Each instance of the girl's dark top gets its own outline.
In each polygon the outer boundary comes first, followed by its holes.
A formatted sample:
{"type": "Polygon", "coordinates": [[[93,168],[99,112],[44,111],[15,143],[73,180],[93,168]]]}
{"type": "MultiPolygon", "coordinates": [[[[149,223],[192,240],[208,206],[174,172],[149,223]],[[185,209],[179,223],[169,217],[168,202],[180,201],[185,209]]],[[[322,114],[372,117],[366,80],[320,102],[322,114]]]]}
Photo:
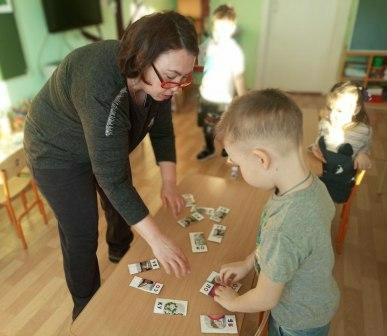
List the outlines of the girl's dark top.
{"type": "Polygon", "coordinates": [[[24,139],[24,145],[28,162],[34,169],[74,169],[78,166],[91,163],[92,169],[97,181],[115,208],[129,224],[135,224],[147,216],[149,212],[133,185],[130,170],[129,154],[140,142],[149,133],[157,162],[166,161],[176,162],[174,138],[170,101],[157,102],[148,95],[143,107],[136,107],[126,85],[126,78],[120,73],[117,63],[117,55],[120,42],[113,40],[95,43],[79,48],[68,55],[58,67],[52,76],[35,98],[26,120],[24,139]]]}

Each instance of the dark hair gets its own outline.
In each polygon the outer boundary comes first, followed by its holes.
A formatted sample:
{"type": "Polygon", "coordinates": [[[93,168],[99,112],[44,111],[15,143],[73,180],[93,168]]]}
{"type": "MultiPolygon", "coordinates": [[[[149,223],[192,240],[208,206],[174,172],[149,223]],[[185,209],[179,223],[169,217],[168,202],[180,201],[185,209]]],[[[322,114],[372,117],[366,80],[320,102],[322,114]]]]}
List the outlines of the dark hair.
{"type": "Polygon", "coordinates": [[[281,152],[286,152],[291,147],[297,147],[302,143],[303,131],[303,116],[301,110],[293,100],[282,91],[275,89],[267,89],[259,91],[252,91],[234,100],[217,125],[217,138],[222,141],[226,139],[231,142],[242,141],[246,141],[256,139],[268,140],[275,144],[281,152]]]}
{"type": "Polygon", "coordinates": [[[330,110],[333,102],[341,95],[347,93],[351,93],[357,95],[357,102],[358,112],[353,115],[352,122],[355,123],[359,123],[361,122],[369,126],[369,119],[365,107],[365,103],[368,99],[368,94],[365,87],[358,83],[351,81],[346,81],[344,82],[339,82],[334,85],[331,89],[327,96],[327,106],[330,110]]]}
{"type": "Polygon", "coordinates": [[[127,27],[120,42],[120,48],[118,54],[118,65],[121,72],[125,77],[134,78],[139,76],[143,77],[144,70],[151,65],[157,58],[161,54],[170,50],[185,49],[196,57],[199,52],[197,35],[193,23],[186,17],[174,11],[169,11],[165,12],[160,12],[145,16],[141,18],[127,27]]]}
{"type": "Polygon", "coordinates": [[[236,13],[233,7],[228,5],[224,5],[226,4],[218,6],[215,10],[214,9],[213,16],[217,19],[227,19],[231,21],[235,21],[236,17],[236,13]]]}

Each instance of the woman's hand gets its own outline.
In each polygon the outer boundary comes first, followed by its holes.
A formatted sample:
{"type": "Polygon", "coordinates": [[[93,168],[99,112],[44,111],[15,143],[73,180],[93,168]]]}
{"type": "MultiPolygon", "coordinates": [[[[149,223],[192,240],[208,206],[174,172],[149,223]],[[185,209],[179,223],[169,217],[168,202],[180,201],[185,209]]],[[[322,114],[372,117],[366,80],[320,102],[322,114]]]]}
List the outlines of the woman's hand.
{"type": "Polygon", "coordinates": [[[249,265],[247,264],[246,260],[243,261],[235,262],[227,264],[221,266],[220,275],[219,275],[221,282],[222,283],[226,285],[237,282],[242,279],[249,273],[250,269],[249,265]]]}
{"type": "Polygon", "coordinates": [[[361,170],[366,170],[371,168],[372,166],[372,164],[369,155],[363,152],[359,152],[356,156],[354,160],[354,169],[361,170]]]}
{"type": "Polygon", "coordinates": [[[177,245],[160,231],[160,229],[153,219],[149,215],[131,227],[149,244],[155,256],[161,263],[167,274],[171,274],[172,271],[177,277],[186,276],[190,271],[190,267],[188,259],[177,245]]]}
{"type": "Polygon", "coordinates": [[[171,274],[172,271],[175,275],[175,276],[179,278],[186,275],[190,272],[190,266],[188,260],[182,251],[174,242],[164,235],[160,235],[157,239],[150,243],[150,245],[155,256],[160,262],[164,268],[167,274],[171,274]]]}
{"type": "Polygon", "coordinates": [[[239,296],[234,290],[229,287],[219,286],[215,291],[214,301],[218,303],[223,307],[230,311],[234,311],[234,309],[233,305],[235,301],[239,296]]]}
{"type": "Polygon", "coordinates": [[[161,193],[161,198],[163,205],[169,208],[172,212],[175,217],[177,217],[185,206],[184,200],[180,194],[179,193],[175,184],[170,182],[164,182],[162,186],[161,193]]]}

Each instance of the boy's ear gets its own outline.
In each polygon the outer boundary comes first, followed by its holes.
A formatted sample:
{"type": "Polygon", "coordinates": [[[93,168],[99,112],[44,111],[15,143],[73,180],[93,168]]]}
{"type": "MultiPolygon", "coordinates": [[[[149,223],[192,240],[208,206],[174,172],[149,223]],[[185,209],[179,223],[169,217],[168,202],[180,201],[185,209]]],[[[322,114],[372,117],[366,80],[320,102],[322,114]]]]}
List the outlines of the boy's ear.
{"type": "Polygon", "coordinates": [[[264,150],[260,149],[255,149],[254,148],[253,153],[257,158],[259,162],[266,171],[269,167],[271,163],[271,158],[268,152],[264,150]]]}

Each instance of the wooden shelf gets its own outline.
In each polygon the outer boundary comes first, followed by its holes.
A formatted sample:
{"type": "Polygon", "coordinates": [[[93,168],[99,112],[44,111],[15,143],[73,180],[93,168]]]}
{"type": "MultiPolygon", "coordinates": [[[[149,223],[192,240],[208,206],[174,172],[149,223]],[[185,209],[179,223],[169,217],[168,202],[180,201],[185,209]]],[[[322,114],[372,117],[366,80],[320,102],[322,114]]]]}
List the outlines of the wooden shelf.
{"type": "Polygon", "coordinates": [[[341,78],[343,79],[341,80],[348,81],[359,81],[376,82],[380,82],[387,83],[387,79],[383,78],[377,78],[355,77],[349,77],[345,76],[341,78]]]}
{"type": "Polygon", "coordinates": [[[382,57],[385,59],[384,62],[385,66],[387,63],[387,51],[383,50],[348,50],[343,53],[339,76],[342,81],[350,80],[355,81],[362,82],[364,86],[368,86],[369,83],[387,83],[387,78],[379,78],[371,77],[373,66],[373,62],[375,57],[382,57]],[[361,77],[357,77],[345,76],[345,71],[347,64],[352,62],[347,58],[352,57],[357,57],[355,56],[365,57],[367,62],[363,64],[366,66],[366,71],[365,76],[361,77]]]}

